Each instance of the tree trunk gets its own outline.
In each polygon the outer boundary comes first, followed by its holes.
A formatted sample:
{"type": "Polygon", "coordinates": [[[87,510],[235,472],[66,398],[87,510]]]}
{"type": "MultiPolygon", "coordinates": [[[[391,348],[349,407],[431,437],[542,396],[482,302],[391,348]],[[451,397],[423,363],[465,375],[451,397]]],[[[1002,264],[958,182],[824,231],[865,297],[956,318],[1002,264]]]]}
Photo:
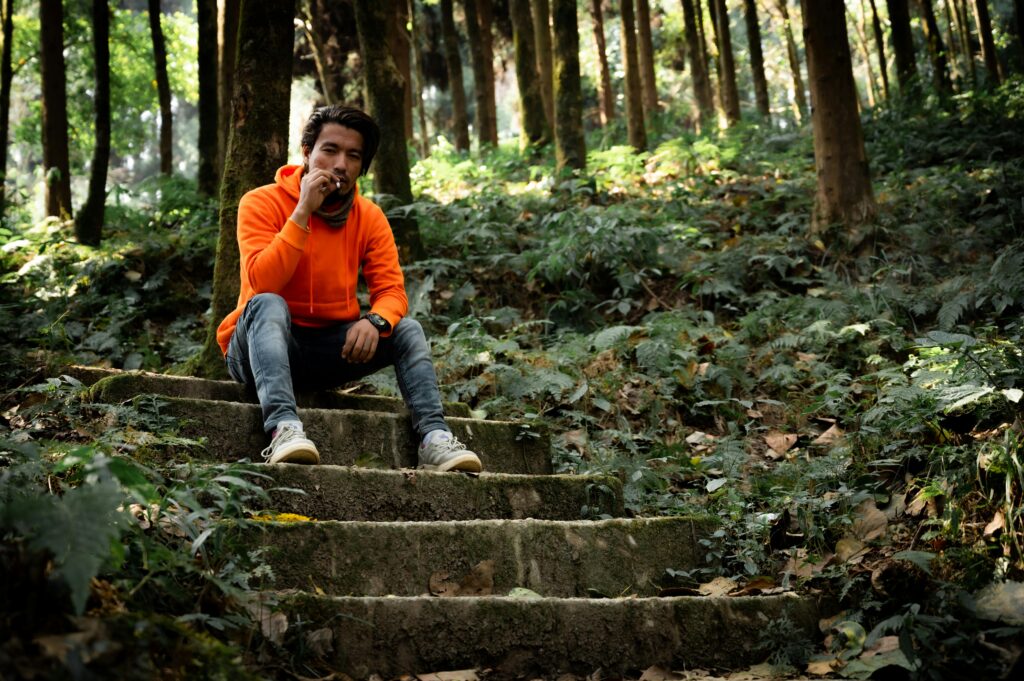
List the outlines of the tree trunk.
{"type": "Polygon", "coordinates": [[[43,163],[46,187],[46,215],[69,218],[72,213],[70,186],[65,64],[63,54],[63,13],[62,0],[43,0],[40,7],[41,43],[40,67],[42,84],[42,131],[43,163]]]}
{"type": "MultiPolygon", "coordinates": [[[[421,47],[422,43],[419,14],[416,5],[416,0],[408,0],[409,7],[413,68],[416,78],[413,96],[414,107],[418,113],[418,118],[420,130],[419,141],[419,154],[424,158],[429,154],[430,148],[429,137],[423,93],[425,86],[424,70],[421,55],[421,47]]],[[[475,0],[468,0],[469,5],[475,0]]]]}
{"type": "Polygon", "coordinates": [[[861,53],[866,72],[866,92],[868,100],[868,106],[873,108],[876,104],[876,98],[874,76],[871,64],[868,43],[864,21],[864,14],[862,13],[859,21],[847,7],[847,12],[857,32],[858,43],[861,53]]]}
{"type": "Polygon", "coordinates": [[[94,98],[95,144],[93,151],[87,200],[76,217],[76,238],[80,243],[93,246],[100,245],[105,210],[106,184],[111,144],[110,61],[109,38],[110,13],[107,0],[92,0],[92,11],[95,81],[96,88],[94,98]]]}
{"type": "Polygon", "coordinates": [[[650,7],[649,0],[637,0],[637,10],[636,17],[637,23],[638,51],[644,111],[649,120],[657,112],[659,107],[655,69],[650,7]]]}
{"type": "Polygon", "coordinates": [[[600,90],[599,94],[600,108],[600,119],[602,126],[606,126],[609,122],[615,118],[615,98],[612,90],[610,72],[607,55],[602,7],[602,0],[591,0],[590,7],[593,20],[594,37],[597,48],[600,79],[600,90]]]}
{"type": "MultiPolygon", "coordinates": [[[[411,49],[407,27],[409,19],[408,14],[408,3],[403,0],[395,0],[393,7],[394,15],[388,29],[387,38],[390,54],[404,83],[403,107],[404,123],[404,138],[408,140],[413,138],[411,49]]],[[[467,118],[467,146],[468,150],[468,116],[467,118]]],[[[465,109],[465,94],[463,89],[463,104],[465,109]]],[[[459,71],[461,75],[461,61],[459,71]]]]}
{"type": "Polygon", "coordinates": [[[951,0],[943,0],[943,9],[946,21],[946,43],[948,47],[948,52],[951,78],[954,84],[954,88],[961,91],[965,89],[964,85],[965,75],[961,65],[961,61],[965,54],[960,43],[959,35],[954,17],[951,0]]]}
{"type": "Polygon", "coordinates": [[[214,274],[210,324],[205,345],[194,367],[197,375],[226,377],[223,357],[216,340],[216,329],[224,317],[236,307],[239,291],[239,254],[236,234],[238,202],[247,191],[273,181],[276,171],[287,159],[291,77],[293,60],[295,0],[271,2],[247,0],[241,5],[237,34],[237,53],[231,111],[232,116],[220,192],[219,236],[214,274]]]}
{"type": "Polygon", "coordinates": [[[475,123],[479,149],[483,150],[487,146],[492,145],[492,139],[496,139],[496,134],[489,129],[488,106],[487,71],[493,69],[492,63],[487,62],[484,55],[480,24],[477,9],[477,0],[462,0],[465,15],[471,58],[474,82],[475,110],[475,123]]]}
{"type": "Polygon", "coordinates": [[[13,16],[13,0],[2,0],[2,51],[0,55],[0,148],[0,205],[0,225],[2,225],[6,210],[6,195],[5,186],[8,155],[8,140],[10,132],[10,101],[13,77],[12,60],[13,16]]]}
{"type": "MultiPolygon", "coordinates": [[[[379,37],[399,28],[394,19],[397,14],[395,4],[404,0],[355,0],[357,30],[359,34],[369,108],[379,127],[389,134],[383,134],[374,163],[373,174],[375,195],[389,195],[402,206],[413,202],[406,142],[404,135],[405,105],[404,97],[405,89],[401,74],[388,53],[388,39],[381,41],[379,37]]],[[[406,263],[422,258],[423,250],[417,224],[413,218],[395,218],[390,220],[400,254],[406,263]]]]}
{"type": "Polygon", "coordinates": [[[484,61],[489,66],[486,70],[487,80],[487,107],[488,129],[492,134],[490,141],[491,145],[498,146],[498,131],[496,107],[493,43],[492,27],[493,23],[493,9],[492,0],[478,0],[478,16],[480,24],[484,61]]]}
{"type": "Polygon", "coordinates": [[[583,101],[580,70],[578,20],[576,11],[576,0],[553,0],[552,7],[555,42],[554,55],[555,80],[554,85],[556,125],[556,160],[559,171],[567,168],[584,169],[586,165],[586,149],[583,128],[583,101]]]}
{"type": "Polygon", "coordinates": [[[870,0],[870,4],[872,15],[872,24],[875,41],[878,52],[878,58],[879,68],[882,80],[884,93],[887,100],[890,96],[889,82],[885,52],[885,41],[880,20],[877,11],[875,0],[870,0]]]}
{"type": "Polygon", "coordinates": [[[760,27],[755,0],[744,0],[745,16],[749,47],[752,75],[758,112],[766,122],[770,122],[770,104],[762,50],[760,27]]]}
{"type": "Polygon", "coordinates": [[[518,85],[523,146],[543,145],[551,141],[550,130],[546,124],[538,74],[532,21],[528,0],[509,0],[510,17],[513,27],[513,37],[516,73],[518,85]]]}
{"type": "Polygon", "coordinates": [[[976,85],[978,81],[976,64],[974,59],[975,47],[971,38],[971,34],[969,17],[965,4],[966,0],[953,0],[953,8],[956,15],[957,23],[970,77],[972,84],[976,85]]]}
{"type": "Polygon", "coordinates": [[[807,50],[809,78],[812,89],[812,116],[815,156],[818,185],[812,231],[820,232],[830,224],[840,223],[850,230],[853,242],[858,242],[856,227],[874,216],[875,207],[857,102],[846,24],[844,3],[815,0],[802,0],[805,45],[807,50]]]}
{"type": "Polygon", "coordinates": [[[219,0],[218,7],[218,113],[219,117],[218,132],[218,148],[217,165],[218,183],[223,175],[225,160],[232,121],[232,103],[237,45],[237,37],[240,7],[240,0],[219,0]]]}
{"type": "Polygon", "coordinates": [[[787,53],[790,65],[793,82],[795,115],[798,124],[807,118],[807,103],[804,84],[801,73],[801,67],[798,50],[793,32],[787,4],[788,0],[777,0],[777,6],[782,17],[787,47],[787,53]]]}
{"type": "Polygon", "coordinates": [[[534,0],[530,3],[532,11],[531,15],[535,42],[538,74],[540,79],[540,91],[547,123],[551,130],[555,130],[553,82],[554,78],[552,45],[550,19],[550,5],[549,0],[534,0]]]}
{"type": "Polygon", "coordinates": [[[904,94],[912,84],[917,75],[916,59],[910,23],[908,0],[886,0],[889,13],[894,54],[896,64],[897,78],[904,94]]]}
{"type": "Polygon", "coordinates": [[[1024,0],[1014,0],[1014,10],[1016,27],[1021,69],[1024,71],[1024,0]]]}
{"type": "Polygon", "coordinates": [[[622,51],[625,67],[625,94],[627,133],[629,143],[638,152],[646,151],[647,142],[642,99],[642,91],[633,6],[633,0],[621,0],[622,41],[622,51]]]}
{"type": "Polygon", "coordinates": [[[155,79],[157,84],[160,113],[159,150],[161,174],[170,175],[173,170],[173,135],[170,85],[167,70],[167,58],[165,42],[161,26],[161,17],[160,0],[148,0],[149,20],[153,46],[155,70],[155,79]]]}
{"type": "Polygon", "coordinates": [[[219,178],[217,174],[218,132],[219,117],[218,113],[217,8],[216,0],[197,0],[198,46],[198,72],[199,90],[198,115],[199,121],[198,144],[198,190],[206,196],[215,196],[218,188],[219,178]]]}
{"type": "Polygon", "coordinates": [[[935,16],[932,0],[917,0],[924,23],[923,26],[933,73],[933,80],[935,88],[940,94],[947,95],[952,94],[952,88],[949,76],[946,48],[943,42],[935,16]]]}
{"type": "Polygon", "coordinates": [[[326,104],[336,104],[344,101],[344,82],[342,74],[347,56],[341,51],[337,28],[326,0],[300,0],[299,9],[304,32],[309,43],[322,95],[326,104]]]}
{"type": "Polygon", "coordinates": [[[991,85],[999,85],[1003,80],[1003,69],[995,49],[991,21],[987,0],[974,0],[974,9],[976,22],[981,40],[984,59],[991,85]]]}
{"type": "Polygon", "coordinates": [[[725,0],[711,0],[715,9],[713,16],[715,23],[716,34],[722,77],[720,85],[720,92],[722,99],[722,104],[728,124],[731,126],[740,121],[740,109],[735,65],[731,43],[731,35],[728,9],[725,4],[725,0]]]}
{"type": "Polygon", "coordinates": [[[714,125],[714,104],[710,81],[704,56],[704,48],[701,44],[702,39],[698,30],[697,19],[694,7],[693,0],[681,0],[684,20],[684,28],[691,70],[691,76],[698,113],[698,128],[701,133],[708,133],[714,125]]]}
{"type": "Polygon", "coordinates": [[[449,80],[453,108],[452,131],[456,151],[468,151],[470,147],[467,107],[463,82],[462,65],[459,49],[459,41],[454,22],[452,0],[440,0],[442,31],[445,59],[449,80]]]}
{"type": "MultiPolygon", "coordinates": [[[[693,0],[694,4],[701,56],[704,67],[704,72],[708,75],[710,88],[710,66],[711,62],[708,49],[708,41],[704,26],[704,11],[700,0],[693,0]]],[[[711,87],[712,93],[712,102],[714,99],[713,87],[711,87]]],[[[709,0],[709,7],[712,0],[709,0]]]]}

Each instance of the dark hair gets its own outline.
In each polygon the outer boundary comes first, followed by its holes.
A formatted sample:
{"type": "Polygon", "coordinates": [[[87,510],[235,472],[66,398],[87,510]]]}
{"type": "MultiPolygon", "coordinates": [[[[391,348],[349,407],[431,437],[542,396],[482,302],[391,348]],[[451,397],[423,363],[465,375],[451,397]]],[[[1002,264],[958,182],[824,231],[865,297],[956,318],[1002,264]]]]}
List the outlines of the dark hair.
{"type": "Polygon", "coordinates": [[[379,146],[380,138],[380,129],[374,120],[362,110],[352,107],[336,105],[331,105],[316,108],[307,121],[303,129],[301,139],[301,145],[304,151],[312,151],[324,124],[333,123],[358,131],[363,136],[362,167],[361,174],[366,175],[379,146]]]}

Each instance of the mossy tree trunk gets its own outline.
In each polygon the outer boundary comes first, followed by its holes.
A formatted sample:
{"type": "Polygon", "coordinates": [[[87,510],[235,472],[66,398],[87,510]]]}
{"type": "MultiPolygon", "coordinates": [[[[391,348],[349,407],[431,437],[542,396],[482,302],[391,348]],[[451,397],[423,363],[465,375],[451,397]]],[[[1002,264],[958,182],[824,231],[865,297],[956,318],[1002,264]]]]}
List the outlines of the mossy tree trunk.
{"type": "Polygon", "coordinates": [[[992,25],[987,0],[974,0],[973,4],[976,23],[981,41],[982,49],[990,85],[994,86],[999,84],[1004,80],[1003,68],[996,51],[993,36],[992,25]]]}
{"type": "Polygon", "coordinates": [[[788,9],[788,0],[777,0],[777,6],[783,21],[783,26],[787,47],[787,54],[790,66],[793,83],[794,100],[793,98],[794,113],[798,123],[806,119],[808,110],[804,82],[802,76],[800,59],[792,27],[792,23],[788,9]]]}
{"type": "Polygon", "coordinates": [[[684,20],[684,29],[691,71],[691,77],[698,114],[698,129],[705,133],[711,130],[714,125],[714,101],[706,61],[703,56],[703,49],[700,43],[701,38],[698,30],[697,21],[693,0],[681,0],[684,20]]]}
{"type": "Polygon", "coordinates": [[[943,95],[949,95],[953,92],[949,74],[946,47],[943,42],[934,11],[932,0],[917,0],[923,21],[923,27],[933,72],[933,82],[936,90],[943,95]]]}
{"type": "Polygon", "coordinates": [[[528,0],[509,0],[510,17],[512,22],[516,75],[518,84],[521,128],[521,140],[524,147],[540,146],[551,141],[551,133],[545,118],[540,90],[540,80],[537,71],[532,19],[528,0]]]}
{"type": "Polygon", "coordinates": [[[549,0],[530,0],[535,42],[538,74],[540,79],[540,91],[543,104],[545,117],[549,128],[555,131],[554,73],[550,19],[551,9],[549,0]]]}
{"type": "Polygon", "coordinates": [[[971,83],[975,86],[978,81],[977,70],[974,58],[975,50],[975,45],[971,35],[970,21],[966,5],[966,0],[952,0],[953,9],[956,16],[956,20],[965,58],[967,63],[967,68],[971,83]]]}
{"type": "Polygon", "coordinates": [[[610,72],[608,61],[602,6],[602,0],[590,0],[590,8],[593,21],[593,28],[599,68],[599,86],[600,120],[603,127],[615,118],[615,98],[612,90],[610,72]]]}
{"type": "Polygon", "coordinates": [[[642,98],[642,90],[636,33],[633,0],[621,0],[620,6],[622,23],[622,50],[625,66],[625,93],[627,132],[629,144],[638,152],[646,151],[647,141],[642,98]]]}
{"type": "Polygon", "coordinates": [[[100,244],[105,211],[106,184],[111,145],[110,61],[109,38],[110,12],[107,0],[92,0],[92,13],[95,80],[94,108],[95,142],[93,150],[87,199],[76,217],[76,238],[81,243],[94,246],[100,244]]]}
{"type": "Polygon", "coordinates": [[[216,341],[216,330],[223,318],[235,308],[240,290],[240,269],[237,239],[237,204],[245,193],[254,188],[272,182],[277,169],[286,162],[287,156],[295,8],[294,0],[267,2],[260,0],[242,0],[237,35],[237,55],[231,111],[232,119],[220,192],[219,238],[215,263],[210,325],[205,345],[192,369],[196,375],[222,378],[227,376],[221,351],[216,341]]]}
{"type": "Polygon", "coordinates": [[[198,86],[199,90],[198,115],[199,120],[198,143],[198,190],[206,196],[216,196],[219,184],[217,169],[219,123],[218,102],[218,48],[217,5],[216,0],[197,0],[198,46],[198,86]]]}
{"type": "Polygon", "coordinates": [[[440,0],[443,46],[452,101],[453,115],[451,127],[455,149],[459,151],[469,151],[470,144],[466,98],[463,82],[462,63],[459,50],[459,39],[454,21],[452,0],[440,0]]]}
{"type": "Polygon", "coordinates": [[[887,65],[887,61],[885,55],[885,40],[880,20],[877,11],[875,0],[870,0],[870,4],[872,19],[872,25],[875,43],[878,54],[878,59],[879,69],[882,81],[884,94],[887,100],[890,96],[890,92],[887,65]]]}
{"type": "Polygon", "coordinates": [[[481,33],[484,63],[488,65],[486,70],[487,82],[487,108],[488,130],[493,134],[489,142],[496,147],[498,143],[498,131],[496,107],[493,38],[492,30],[493,22],[493,7],[492,0],[476,0],[481,33]]]}
{"type": "Polygon", "coordinates": [[[865,16],[862,13],[859,19],[847,8],[849,22],[853,24],[857,37],[857,43],[861,53],[862,59],[866,72],[866,92],[869,106],[873,108],[876,104],[876,85],[870,57],[870,50],[867,37],[865,20],[865,16]]]}
{"type": "Polygon", "coordinates": [[[41,44],[40,67],[42,86],[42,134],[43,162],[46,190],[45,203],[47,216],[70,217],[72,213],[69,166],[68,129],[63,28],[63,8],[61,0],[43,0],[40,7],[41,44]]]}
{"type": "Polygon", "coordinates": [[[910,23],[908,0],[886,0],[889,14],[894,55],[896,64],[897,79],[901,88],[901,92],[906,93],[907,89],[911,87],[917,75],[916,57],[910,23]]]}
{"type": "Polygon", "coordinates": [[[404,137],[407,141],[413,138],[412,91],[411,54],[409,34],[407,27],[409,22],[408,3],[403,0],[396,0],[393,5],[394,16],[387,34],[388,47],[392,58],[404,84],[403,110],[404,126],[404,137]]]}
{"type": "Polygon", "coordinates": [[[765,74],[759,19],[755,0],[744,0],[744,9],[750,55],[751,69],[757,107],[759,113],[766,122],[770,122],[770,106],[767,81],[765,74]]]}
{"type": "Polygon", "coordinates": [[[659,108],[655,68],[650,6],[649,0],[637,0],[636,10],[638,53],[641,80],[643,107],[649,121],[659,108]]]}
{"type": "Polygon", "coordinates": [[[232,115],[231,111],[237,50],[237,37],[240,7],[240,0],[219,0],[218,5],[218,144],[217,166],[218,184],[223,174],[225,159],[231,126],[232,115]]]}
{"type": "Polygon", "coordinates": [[[583,100],[581,82],[579,54],[579,36],[576,0],[553,0],[552,6],[555,41],[554,56],[555,81],[554,85],[556,129],[556,160],[559,171],[567,168],[582,169],[586,167],[586,148],[583,130],[583,100]]]}
{"type": "Polygon", "coordinates": [[[462,0],[470,52],[474,86],[475,109],[474,116],[478,145],[481,150],[492,144],[492,138],[496,138],[489,128],[488,108],[487,71],[493,68],[492,64],[488,63],[484,57],[483,44],[479,19],[477,12],[477,4],[475,0],[462,0]]]}
{"type": "Polygon", "coordinates": [[[344,101],[343,92],[344,88],[343,71],[347,54],[341,50],[337,28],[332,16],[331,8],[327,4],[328,0],[300,0],[297,7],[305,35],[310,46],[310,50],[324,104],[337,104],[344,101]]]}
{"type": "Polygon", "coordinates": [[[149,23],[152,39],[155,70],[155,80],[157,85],[160,115],[159,151],[161,174],[170,175],[173,170],[173,118],[171,106],[171,93],[167,67],[167,59],[166,46],[161,25],[161,5],[160,0],[148,0],[149,23]]]}
{"type": "Polygon", "coordinates": [[[724,0],[710,0],[711,13],[714,24],[720,67],[720,88],[721,104],[729,127],[741,121],[735,63],[731,42],[731,35],[729,13],[724,0]]]}
{"type": "Polygon", "coordinates": [[[1,225],[6,212],[6,199],[5,184],[8,155],[8,141],[10,130],[10,101],[13,76],[12,59],[13,23],[13,0],[3,0],[0,6],[0,23],[2,23],[2,49],[0,49],[0,148],[0,194],[0,223],[1,225]]]}
{"type": "Polygon", "coordinates": [[[857,227],[873,217],[876,209],[871,185],[860,120],[847,31],[844,3],[815,0],[801,0],[804,28],[804,41],[807,51],[809,78],[812,88],[812,117],[816,171],[818,178],[813,230],[820,231],[833,224],[843,224],[853,242],[859,242],[857,227]]]}
{"type": "Polygon", "coordinates": [[[410,20],[410,35],[412,59],[412,68],[415,74],[415,83],[413,89],[413,98],[414,108],[418,116],[418,121],[420,132],[418,139],[418,150],[422,157],[426,157],[430,150],[430,145],[425,106],[423,99],[423,94],[425,78],[421,54],[422,37],[420,26],[421,19],[415,0],[407,0],[410,20]]]}

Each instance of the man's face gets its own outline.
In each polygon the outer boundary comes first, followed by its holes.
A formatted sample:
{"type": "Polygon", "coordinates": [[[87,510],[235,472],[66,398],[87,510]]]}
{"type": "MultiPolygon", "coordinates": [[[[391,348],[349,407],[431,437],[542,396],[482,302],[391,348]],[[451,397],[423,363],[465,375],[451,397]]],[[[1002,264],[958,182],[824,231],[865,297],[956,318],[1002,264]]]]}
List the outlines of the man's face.
{"type": "Polygon", "coordinates": [[[318,168],[330,171],[341,186],[325,199],[329,201],[352,191],[362,170],[363,156],[363,135],[356,130],[334,123],[326,123],[322,127],[312,151],[304,148],[304,162],[309,169],[318,168]]]}

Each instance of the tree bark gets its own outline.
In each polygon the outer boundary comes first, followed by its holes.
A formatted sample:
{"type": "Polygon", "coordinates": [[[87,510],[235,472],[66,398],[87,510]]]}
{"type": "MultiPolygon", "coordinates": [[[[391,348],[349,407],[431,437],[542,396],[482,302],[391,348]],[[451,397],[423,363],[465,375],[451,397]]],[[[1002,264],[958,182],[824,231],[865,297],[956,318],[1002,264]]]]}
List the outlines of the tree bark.
{"type": "Polygon", "coordinates": [[[454,21],[452,0],[440,0],[443,42],[445,58],[449,79],[453,110],[452,127],[455,148],[459,151],[468,151],[470,147],[466,98],[463,82],[462,65],[459,49],[458,34],[455,27],[454,21]]]}
{"type": "Polygon", "coordinates": [[[567,168],[584,169],[586,165],[586,148],[583,129],[583,101],[580,72],[578,20],[576,11],[576,0],[553,0],[552,7],[555,42],[554,55],[555,80],[554,85],[556,125],[556,163],[560,171],[567,168]]]}
{"type": "Polygon", "coordinates": [[[342,74],[347,55],[342,52],[336,26],[330,9],[325,0],[301,0],[298,8],[302,20],[303,29],[310,46],[314,64],[325,104],[336,104],[344,101],[344,82],[342,74]]]}
{"type": "MultiPolygon", "coordinates": [[[[408,21],[408,3],[403,0],[395,0],[393,7],[394,15],[388,29],[387,40],[391,56],[404,83],[403,113],[404,117],[404,137],[407,141],[413,137],[412,96],[411,55],[409,36],[407,29],[408,21]]],[[[465,107],[465,94],[463,88],[463,102],[465,107]]],[[[467,141],[468,139],[468,117],[467,119],[467,141]]]]}
{"type": "Polygon", "coordinates": [[[216,0],[197,0],[198,46],[198,71],[199,91],[198,114],[199,121],[198,144],[198,189],[205,196],[215,196],[218,190],[219,180],[217,169],[219,116],[218,111],[218,87],[217,80],[218,72],[217,7],[216,0]]]}
{"type": "Polygon", "coordinates": [[[496,139],[496,133],[491,131],[489,127],[488,106],[487,71],[493,69],[492,64],[486,61],[484,54],[480,23],[477,11],[477,0],[462,0],[464,10],[471,57],[474,85],[475,109],[475,124],[478,142],[478,146],[481,150],[492,144],[492,139],[496,139]]]}
{"type": "Polygon", "coordinates": [[[846,227],[853,241],[857,243],[857,226],[868,220],[876,213],[857,102],[846,24],[844,3],[815,0],[801,0],[804,26],[804,40],[807,51],[809,78],[812,89],[812,120],[814,135],[815,163],[818,179],[818,185],[812,231],[819,232],[831,224],[840,223],[846,227]]]}
{"type": "Polygon", "coordinates": [[[913,82],[917,75],[916,59],[910,23],[908,0],[886,0],[890,19],[891,31],[896,65],[897,77],[902,92],[906,93],[907,88],[911,87],[913,82]]]}
{"type": "Polygon", "coordinates": [[[40,67],[42,84],[42,131],[43,163],[46,187],[46,215],[69,218],[72,213],[69,170],[68,129],[63,31],[63,13],[62,0],[42,0],[40,7],[41,45],[40,67]]]}
{"type": "Polygon", "coordinates": [[[622,25],[622,50],[625,67],[625,94],[627,133],[629,143],[638,152],[646,151],[647,141],[642,99],[642,91],[633,6],[633,0],[621,0],[620,4],[622,25]]]}
{"type": "Polygon", "coordinates": [[[966,0],[952,0],[953,7],[956,17],[959,32],[967,64],[968,71],[972,84],[976,85],[978,81],[977,74],[977,70],[974,58],[975,48],[971,38],[970,22],[965,3],[966,0]]]}
{"type": "Polygon", "coordinates": [[[802,76],[799,55],[792,28],[792,24],[788,9],[788,0],[776,0],[777,7],[783,20],[783,25],[787,47],[787,54],[790,65],[793,82],[795,115],[798,124],[807,118],[807,103],[804,82],[802,76]]]}
{"type": "Polygon", "coordinates": [[[976,23],[981,40],[984,59],[989,78],[992,85],[999,85],[1004,79],[1003,69],[995,49],[990,15],[987,0],[973,0],[976,23]]]}
{"type": "Polygon", "coordinates": [[[157,84],[160,113],[159,149],[161,174],[170,175],[173,170],[173,129],[171,103],[171,94],[167,68],[167,60],[166,47],[161,25],[161,17],[160,0],[148,0],[149,21],[154,52],[155,78],[157,84]]]}
{"type": "Polygon", "coordinates": [[[549,0],[531,0],[531,15],[535,42],[538,74],[540,79],[540,91],[547,123],[551,130],[555,131],[554,93],[554,73],[550,18],[551,11],[549,0]]]}
{"type": "Polygon", "coordinates": [[[657,112],[659,108],[655,68],[651,16],[649,0],[637,0],[636,14],[637,24],[638,52],[643,100],[643,107],[648,120],[657,112]]]}
{"type": "MultiPolygon", "coordinates": [[[[404,131],[405,109],[404,93],[405,89],[401,74],[388,53],[387,40],[381,41],[378,37],[387,35],[387,31],[398,29],[394,18],[397,14],[394,4],[404,0],[355,0],[356,22],[360,40],[369,109],[382,131],[388,131],[382,137],[373,165],[374,194],[391,196],[400,205],[409,205],[413,200],[409,170],[409,163],[405,136],[399,133],[404,131]]],[[[390,220],[400,254],[406,263],[424,256],[417,223],[411,218],[395,218],[390,220]]]]}
{"type": "Polygon", "coordinates": [[[1024,0],[1014,0],[1014,10],[1018,44],[1018,49],[1020,60],[1020,65],[1023,72],[1024,70],[1024,0]]]}
{"type": "Polygon", "coordinates": [[[10,102],[13,76],[12,61],[13,15],[13,0],[3,0],[0,9],[2,13],[2,51],[0,51],[0,148],[0,194],[0,224],[2,224],[6,211],[6,175],[8,156],[8,142],[10,131],[10,102]]]}
{"type": "Polygon", "coordinates": [[[234,84],[235,65],[237,53],[237,37],[240,8],[240,0],[219,0],[218,9],[218,145],[217,167],[218,183],[223,174],[232,119],[232,100],[234,84]]]}
{"type": "Polygon", "coordinates": [[[924,23],[923,25],[930,59],[933,71],[933,82],[937,91],[945,96],[953,93],[949,75],[946,47],[943,42],[934,11],[932,0],[917,0],[924,23]]]}
{"type": "Polygon", "coordinates": [[[92,11],[95,82],[96,88],[94,98],[95,144],[93,151],[87,200],[76,217],[76,238],[80,243],[93,246],[100,245],[105,210],[106,184],[111,144],[110,63],[109,36],[110,13],[107,0],[92,0],[92,11]]]}
{"type": "Polygon", "coordinates": [[[593,27],[599,67],[600,85],[599,99],[600,103],[600,119],[602,126],[606,126],[609,122],[615,118],[615,98],[612,90],[610,72],[607,55],[602,7],[602,0],[590,0],[590,7],[593,20],[593,27]]]}
{"type": "Polygon", "coordinates": [[[247,191],[273,181],[276,170],[286,162],[287,154],[295,10],[294,0],[269,2],[247,0],[241,5],[237,36],[237,53],[231,111],[232,117],[220,193],[219,238],[215,265],[210,325],[205,345],[193,369],[198,375],[226,377],[223,357],[216,340],[216,330],[220,322],[236,306],[240,287],[239,253],[236,234],[238,202],[247,191]]]}
{"type": "Polygon", "coordinates": [[[866,92],[868,100],[868,106],[873,108],[876,104],[876,98],[874,76],[872,69],[863,13],[862,13],[859,21],[847,7],[847,13],[856,30],[858,41],[866,72],[866,92]]]}
{"type": "Polygon", "coordinates": [[[702,38],[698,30],[697,20],[693,0],[681,0],[684,19],[684,29],[691,68],[691,76],[698,113],[698,130],[704,134],[714,127],[714,101],[706,61],[704,57],[704,48],[701,44],[702,38]]]}
{"type": "Polygon", "coordinates": [[[528,0],[509,0],[510,17],[513,27],[513,37],[516,73],[518,83],[521,125],[522,131],[521,136],[522,144],[526,147],[545,144],[551,141],[551,135],[545,119],[536,59],[532,20],[528,0]]]}
{"type": "Polygon", "coordinates": [[[487,80],[487,107],[488,129],[492,134],[490,141],[491,145],[498,146],[498,131],[496,107],[493,41],[492,29],[493,21],[493,9],[492,0],[478,0],[478,16],[480,24],[484,62],[489,66],[486,70],[487,80]]]}
{"type": "Polygon", "coordinates": [[[872,25],[878,56],[879,69],[882,80],[884,94],[887,100],[890,96],[889,82],[887,67],[887,63],[885,55],[885,41],[880,20],[877,11],[875,0],[870,0],[870,4],[872,15],[872,25]]]}
{"type": "Polygon", "coordinates": [[[716,34],[722,77],[720,88],[723,109],[730,127],[741,120],[735,63],[732,48],[729,14],[724,0],[710,0],[715,8],[713,15],[715,23],[716,34]]]}
{"type": "Polygon", "coordinates": [[[765,74],[759,21],[757,13],[756,0],[744,0],[745,16],[749,46],[752,75],[758,112],[766,122],[770,122],[770,105],[767,82],[765,74]]]}
{"type": "MultiPolygon", "coordinates": [[[[422,36],[421,35],[419,13],[417,9],[415,0],[408,0],[409,8],[413,69],[416,77],[416,81],[413,93],[414,107],[417,111],[420,130],[418,150],[422,158],[429,154],[430,148],[429,137],[423,93],[425,86],[424,70],[421,55],[422,36]]],[[[474,0],[468,0],[471,5],[474,0]]]]}

